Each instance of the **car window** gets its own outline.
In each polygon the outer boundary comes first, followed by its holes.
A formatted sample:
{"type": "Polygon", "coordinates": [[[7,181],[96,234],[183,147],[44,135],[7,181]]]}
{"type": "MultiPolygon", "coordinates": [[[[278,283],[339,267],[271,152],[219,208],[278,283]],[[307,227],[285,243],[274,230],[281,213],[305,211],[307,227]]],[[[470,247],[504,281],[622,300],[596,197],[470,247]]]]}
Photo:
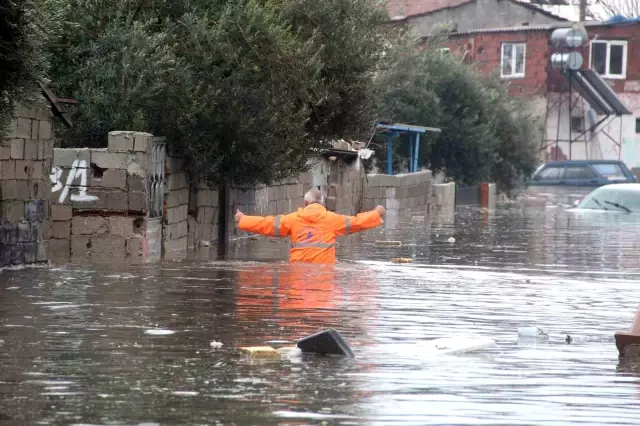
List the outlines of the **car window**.
{"type": "Polygon", "coordinates": [[[567,166],[564,177],[567,179],[586,179],[594,177],[594,173],[590,170],[588,166],[584,165],[577,165],[573,166],[567,166]]]}
{"type": "Polygon", "coordinates": [[[564,166],[548,166],[541,171],[537,176],[538,179],[543,180],[556,180],[561,178],[562,173],[564,169],[564,166]]]}
{"type": "Polygon", "coordinates": [[[626,178],[626,176],[620,165],[616,164],[594,164],[593,167],[602,175],[606,178],[626,178]]]}

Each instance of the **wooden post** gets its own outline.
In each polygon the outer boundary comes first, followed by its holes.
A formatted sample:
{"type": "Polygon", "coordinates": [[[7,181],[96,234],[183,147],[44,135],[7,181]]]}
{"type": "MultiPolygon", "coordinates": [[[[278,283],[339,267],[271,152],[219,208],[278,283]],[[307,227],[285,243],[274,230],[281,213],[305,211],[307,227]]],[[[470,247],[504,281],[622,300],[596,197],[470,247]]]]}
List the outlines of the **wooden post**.
{"type": "MultiPolygon", "coordinates": [[[[218,188],[218,242],[217,246],[218,252],[218,259],[224,259],[227,253],[228,241],[229,236],[228,232],[229,206],[228,207],[229,199],[229,185],[225,180],[218,188]]],[[[235,212],[231,213],[235,215],[235,212]]]]}

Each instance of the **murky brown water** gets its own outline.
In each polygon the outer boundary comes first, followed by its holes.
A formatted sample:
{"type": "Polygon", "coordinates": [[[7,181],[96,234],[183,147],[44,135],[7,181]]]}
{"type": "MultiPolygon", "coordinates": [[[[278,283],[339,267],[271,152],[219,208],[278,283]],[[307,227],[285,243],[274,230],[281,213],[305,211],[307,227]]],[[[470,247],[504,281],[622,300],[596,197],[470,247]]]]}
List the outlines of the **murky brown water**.
{"type": "Polygon", "coordinates": [[[640,368],[619,362],[612,333],[629,327],[640,297],[640,220],[624,214],[580,214],[564,211],[571,204],[565,195],[550,198],[542,192],[519,203],[506,205],[489,214],[473,208],[459,209],[454,223],[446,223],[387,219],[392,228],[342,240],[338,255],[344,262],[334,268],[294,268],[276,260],[286,257],[286,244],[242,239],[235,244],[232,262],[190,261],[139,266],[129,265],[30,269],[0,272],[0,367],[0,424],[191,425],[235,424],[239,425],[300,424],[574,425],[640,424],[640,368]],[[353,360],[313,357],[265,363],[251,362],[235,355],[234,347],[246,344],[284,345],[326,327],[337,328],[351,344],[357,357],[353,360]],[[495,338],[497,347],[461,356],[425,357],[420,350],[421,341],[465,333],[495,338]],[[531,325],[548,328],[549,340],[518,339],[517,328],[531,325]],[[376,239],[403,240],[400,248],[375,247],[376,239]],[[396,265],[388,262],[392,256],[414,257],[414,264],[396,265]],[[223,348],[211,349],[210,341],[222,341],[223,348]],[[577,338],[571,345],[564,342],[567,333],[577,338]]]}

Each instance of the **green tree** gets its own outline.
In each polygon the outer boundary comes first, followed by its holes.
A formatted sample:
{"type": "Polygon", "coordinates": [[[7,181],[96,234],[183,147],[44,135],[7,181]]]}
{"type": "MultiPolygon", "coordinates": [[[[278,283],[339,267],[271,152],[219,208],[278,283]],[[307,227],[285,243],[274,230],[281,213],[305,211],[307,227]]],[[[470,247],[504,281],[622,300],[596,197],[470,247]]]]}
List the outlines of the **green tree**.
{"type": "MultiPolygon", "coordinates": [[[[425,50],[401,49],[401,54],[394,57],[393,65],[376,79],[380,102],[380,116],[400,122],[442,128],[442,133],[427,135],[427,141],[421,144],[419,163],[435,172],[441,172],[462,185],[471,185],[483,181],[495,181],[503,192],[510,193],[524,176],[532,172],[536,161],[534,141],[539,140],[535,118],[529,112],[531,108],[527,101],[509,96],[507,88],[494,76],[485,76],[471,64],[465,62],[455,54],[443,54],[440,50],[439,40],[433,40],[425,50]]],[[[406,40],[409,46],[414,46],[410,36],[406,40]]],[[[379,156],[386,157],[381,151],[379,156]]]]}
{"type": "Polygon", "coordinates": [[[43,42],[43,22],[37,3],[32,1],[22,1],[0,0],[0,140],[6,133],[7,127],[13,115],[17,103],[32,101],[38,90],[38,81],[43,77],[46,63],[41,47],[43,42]]]}

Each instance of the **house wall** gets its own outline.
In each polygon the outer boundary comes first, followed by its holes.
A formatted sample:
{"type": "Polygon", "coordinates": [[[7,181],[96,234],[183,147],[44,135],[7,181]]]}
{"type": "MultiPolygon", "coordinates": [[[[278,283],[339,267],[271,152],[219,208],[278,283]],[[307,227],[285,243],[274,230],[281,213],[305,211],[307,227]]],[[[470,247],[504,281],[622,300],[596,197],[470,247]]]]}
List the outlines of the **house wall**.
{"type": "Polygon", "coordinates": [[[0,267],[43,262],[48,261],[48,235],[50,231],[50,213],[49,194],[52,186],[47,176],[49,172],[53,155],[53,119],[50,106],[43,104],[18,106],[9,127],[6,139],[0,143],[0,267]]]}
{"type": "MultiPolygon", "coordinates": [[[[477,32],[451,36],[446,43],[451,50],[466,55],[477,64],[484,73],[500,72],[501,44],[505,42],[526,42],[525,77],[503,79],[511,94],[533,97],[535,112],[542,117],[549,110],[544,128],[546,144],[541,151],[541,160],[569,159],[621,159],[631,168],[640,169],[640,134],[635,132],[635,119],[640,117],[640,24],[627,25],[588,25],[587,30],[590,40],[627,40],[627,56],[626,79],[605,79],[633,115],[620,118],[610,117],[599,127],[600,131],[585,136],[576,131],[571,134],[571,139],[580,139],[569,146],[569,142],[559,142],[556,149],[555,140],[569,140],[571,117],[583,116],[587,127],[603,118],[589,113],[590,106],[575,96],[571,114],[568,107],[567,81],[559,72],[550,68],[549,59],[552,51],[548,43],[552,30],[535,29],[518,31],[477,32]],[[564,91],[564,100],[559,108],[559,91],[564,91]]],[[[590,47],[584,47],[580,50],[584,63],[583,67],[588,68],[590,63],[590,47]]]]}
{"type": "Polygon", "coordinates": [[[508,0],[479,0],[434,11],[424,15],[407,18],[404,22],[413,27],[419,36],[427,36],[433,33],[442,25],[454,24],[458,32],[464,32],[479,29],[498,28],[527,25],[541,25],[559,22],[563,22],[564,20],[539,10],[516,4],[508,0]]]}

